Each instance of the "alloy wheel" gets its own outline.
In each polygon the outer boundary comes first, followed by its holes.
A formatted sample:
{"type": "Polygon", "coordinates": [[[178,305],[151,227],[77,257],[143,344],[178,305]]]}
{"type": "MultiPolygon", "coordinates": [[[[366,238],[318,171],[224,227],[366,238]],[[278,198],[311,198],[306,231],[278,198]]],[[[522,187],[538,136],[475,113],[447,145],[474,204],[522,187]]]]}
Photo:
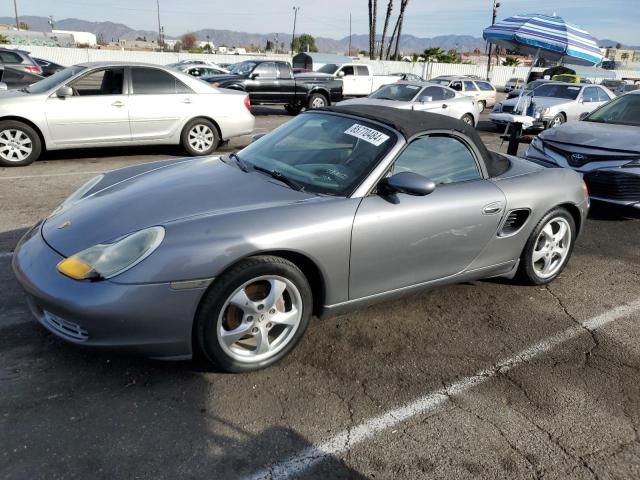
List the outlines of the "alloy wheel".
{"type": "Polygon", "coordinates": [[[216,324],[216,333],[219,345],[225,353],[235,360],[244,363],[257,363],[262,362],[276,355],[287,346],[300,326],[303,311],[302,298],[298,289],[289,279],[278,276],[262,276],[247,281],[233,292],[225,302],[216,324]]]}
{"type": "Polygon", "coordinates": [[[6,129],[0,132],[0,158],[8,162],[21,162],[28,158],[33,153],[33,143],[30,137],[23,131],[16,129],[6,129]]]}
{"type": "Polygon", "coordinates": [[[536,240],[532,255],[532,263],[534,271],[540,278],[544,279],[552,277],[561,269],[564,264],[566,259],[569,254],[572,240],[572,233],[571,228],[567,220],[561,217],[556,217],[547,222],[536,240]]]}
{"type": "Polygon", "coordinates": [[[188,131],[188,143],[197,153],[204,153],[210,150],[214,143],[215,134],[209,126],[202,124],[196,124],[188,131]]]}

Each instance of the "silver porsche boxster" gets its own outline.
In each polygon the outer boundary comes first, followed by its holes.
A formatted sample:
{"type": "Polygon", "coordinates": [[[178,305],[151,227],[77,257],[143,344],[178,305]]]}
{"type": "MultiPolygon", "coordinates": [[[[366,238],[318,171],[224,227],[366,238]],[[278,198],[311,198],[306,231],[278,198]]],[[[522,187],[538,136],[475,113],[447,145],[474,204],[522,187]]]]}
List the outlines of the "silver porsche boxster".
{"type": "Polygon", "coordinates": [[[225,371],[250,371],[273,364],[290,352],[304,333],[312,316],[330,315],[438,285],[494,277],[518,278],[531,284],[544,284],[556,278],[566,266],[589,209],[588,196],[580,175],[570,169],[548,169],[528,161],[489,152],[471,125],[440,115],[371,106],[347,106],[303,113],[236,154],[138,165],[97,176],[72,195],[45,220],[32,228],[18,244],[12,261],[15,274],[26,291],[32,313],[50,331],[69,342],[89,346],[128,349],[154,357],[181,358],[200,352],[225,371]]]}

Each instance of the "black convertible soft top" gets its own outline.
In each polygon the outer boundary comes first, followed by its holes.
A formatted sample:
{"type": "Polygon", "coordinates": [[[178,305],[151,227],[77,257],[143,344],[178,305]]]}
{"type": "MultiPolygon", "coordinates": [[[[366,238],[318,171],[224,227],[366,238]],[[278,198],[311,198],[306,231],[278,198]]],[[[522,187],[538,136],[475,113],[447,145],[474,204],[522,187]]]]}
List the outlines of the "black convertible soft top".
{"type": "Polygon", "coordinates": [[[490,177],[499,176],[510,168],[510,161],[502,155],[489,151],[475,129],[471,126],[459,120],[443,115],[425,112],[370,105],[349,105],[347,106],[332,106],[322,110],[357,116],[367,119],[374,120],[385,124],[399,132],[408,140],[417,135],[433,130],[450,130],[462,133],[474,143],[482,156],[490,177]]]}

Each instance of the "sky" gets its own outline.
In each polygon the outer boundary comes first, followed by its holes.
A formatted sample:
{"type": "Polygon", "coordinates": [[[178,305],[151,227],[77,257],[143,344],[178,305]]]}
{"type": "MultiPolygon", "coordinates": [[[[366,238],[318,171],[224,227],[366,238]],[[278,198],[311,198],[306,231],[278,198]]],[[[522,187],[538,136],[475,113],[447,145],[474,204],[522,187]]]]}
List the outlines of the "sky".
{"type": "MultiPolygon", "coordinates": [[[[297,31],[330,38],[343,38],[349,34],[349,12],[353,17],[353,34],[368,33],[368,0],[205,0],[159,0],[162,22],[168,35],[180,35],[186,32],[206,28],[223,29],[256,33],[288,32],[292,29],[294,5],[300,7],[297,31]]],[[[606,38],[633,45],[640,45],[640,36],[637,30],[640,23],[640,0],[507,0],[501,0],[498,19],[519,13],[534,13],[556,14],[586,29],[598,39],[606,38]]],[[[410,0],[402,32],[420,37],[454,34],[481,36],[482,29],[490,24],[492,0],[410,0]]],[[[157,30],[156,0],[16,0],[20,15],[54,16],[54,19],[73,18],[94,21],[111,21],[125,24],[136,29],[157,30]]],[[[3,0],[0,9],[0,16],[13,16],[12,1],[3,0]]],[[[379,30],[381,29],[388,0],[378,0],[379,30]]],[[[401,0],[395,0],[395,15],[401,0]]]]}

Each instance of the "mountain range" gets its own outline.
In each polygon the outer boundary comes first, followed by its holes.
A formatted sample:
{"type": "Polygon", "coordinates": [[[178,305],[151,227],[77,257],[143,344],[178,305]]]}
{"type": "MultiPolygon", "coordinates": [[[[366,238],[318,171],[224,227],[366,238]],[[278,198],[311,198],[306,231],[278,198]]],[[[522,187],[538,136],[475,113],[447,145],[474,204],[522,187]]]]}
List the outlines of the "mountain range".
{"type": "MultiPolygon", "coordinates": [[[[142,38],[149,40],[157,40],[157,31],[145,30],[136,30],[123,24],[108,21],[104,22],[94,22],[72,18],[55,21],[55,28],[61,30],[84,31],[93,33],[107,42],[120,39],[131,40],[142,38]]],[[[476,49],[484,51],[485,43],[482,38],[466,35],[446,35],[430,38],[411,35],[403,35],[400,44],[400,50],[405,53],[414,52],[421,52],[428,48],[438,47],[444,50],[454,48],[462,52],[470,52],[476,49]]],[[[201,40],[209,40],[216,45],[222,45],[244,47],[254,45],[263,48],[268,40],[273,41],[277,38],[278,43],[284,43],[287,47],[291,41],[291,34],[285,33],[275,33],[263,34],[214,29],[204,29],[192,32],[201,40]]],[[[340,53],[347,52],[349,45],[349,37],[338,39],[322,37],[315,37],[317,47],[323,52],[340,53]]],[[[39,16],[24,16],[19,19],[28,24],[30,29],[34,31],[51,31],[48,18],[39,16]]],[[[351,36],[352,53],[359,50],[368,50],[369,40],[368,34],[351,36]]],[[[0,17],[0,24],[13,24],[15,18],[9,17],[0,17]]],[[[599,42],[600,46],[614,46],[618,42],[606,39],[599,42]]],[[[167,39],[179,38],[166,35],[167,39]]],[[[640,47],[626,47],[634,49],[640,49],[640,47]]]]}

